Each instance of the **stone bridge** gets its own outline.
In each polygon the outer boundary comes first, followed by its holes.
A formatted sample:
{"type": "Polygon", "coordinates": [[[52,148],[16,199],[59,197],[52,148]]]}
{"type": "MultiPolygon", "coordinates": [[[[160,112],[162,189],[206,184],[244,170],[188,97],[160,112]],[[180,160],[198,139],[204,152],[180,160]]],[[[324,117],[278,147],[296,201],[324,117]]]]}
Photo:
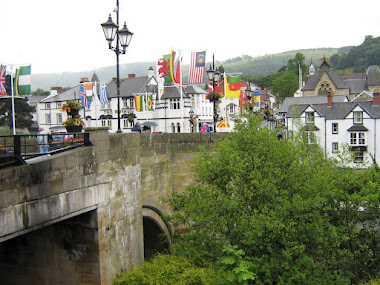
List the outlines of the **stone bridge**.
{"type": "Polygon", "coordinates": [[[221,133],[195,134],[109,134],[106,128],[88,129],[93,146],[80,148],[35,161],[26,165],[0,170],[0,284],[111,284],[116,275],[120,271],[142,263],[144,259],[149,259],[155,251],[161,251],[169,247],[171,229],[163,217],[171,212],[168,206],[161,202],[160,197],[165,197],[173,191],[181,191],[194,180],[188,162],[201,145],[211,150],[215,141],[224,139],[227,135],[221,133]],[[169,238],[164,242],[160,237],[163,232],[169,238]]]}

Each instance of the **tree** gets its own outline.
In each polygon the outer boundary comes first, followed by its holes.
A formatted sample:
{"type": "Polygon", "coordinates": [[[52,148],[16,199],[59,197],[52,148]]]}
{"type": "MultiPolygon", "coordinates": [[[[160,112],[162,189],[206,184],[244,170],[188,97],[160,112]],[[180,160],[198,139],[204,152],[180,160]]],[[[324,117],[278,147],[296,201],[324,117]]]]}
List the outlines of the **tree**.
{"type": "Polygon", "coordinates": [[[261,118],[248,117],[247,121],[239,121],[236,126],[236,132],[231,133],[228,139],[221,141],[212,152],[204,149],[194,157],[193,166],[196,181],[182,193],[174,193],[168,201],[177,214],[172,216],[172,222],[186,225],[187,230],[174,245],[173,252],[180,252],[186,256],[206,256],[209,261],[219,257],[224,245],[230,244],[237,247],[245,252],[245,256],[253,265],[253,271],[259,284],[350,284],[368,280],[380,271],[380,238],[378,229],[380,176],[376,167],[360,171],[355,171],[340,165],[338,161],[324,158],[324,153],[318,146],[305,144],[300,136],[295,135],[287,141],[277,139],[276,132],[260,127],[261,118]]]}
{"type": "MultiPolygon", "coordinates": [[[[32,124],[32,115],[31,113],[35,112],[35,107],[33,107],[28,104],[26,99],[20,96],[16,96],[14,100],[15,104],[15,119],[16,127],[21,129],[24,128],[30,128],[32,124]]],[[[4,98],[0,100],[0,114],[3,116],[0,116],[0,126],[7,126],[12,129],[12,102],[11,98],[4,98]]]]}
{"type": "Polygon", "coordinates": [[[295,73],[291,71],[287,71],[275,79],[272,84],[272,88],[274,93],[277,97],[280,102],[281,102],[287,97],[292,97],[299,87],[299,81],[298,76],[294,74],[295,73]]]}

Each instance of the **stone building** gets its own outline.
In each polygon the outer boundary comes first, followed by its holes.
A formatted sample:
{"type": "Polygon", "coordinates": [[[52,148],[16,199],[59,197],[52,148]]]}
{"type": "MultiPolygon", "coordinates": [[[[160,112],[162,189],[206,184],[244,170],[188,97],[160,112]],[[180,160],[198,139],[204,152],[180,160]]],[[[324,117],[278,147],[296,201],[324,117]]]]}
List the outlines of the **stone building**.
{"type": "Polygon", "coordinates": [[[329,65],[324,56],[322,65],[309,78],[301,90],[303,97],[326,95],[330,93],[336,95],[344,95],[348,97],[350,101],[365,91],[372,97],[374,91],[380,88],[380,71],[378,65],[369,66],[366,73],[359,73],[343,75],[338,75],[329,65]]]}

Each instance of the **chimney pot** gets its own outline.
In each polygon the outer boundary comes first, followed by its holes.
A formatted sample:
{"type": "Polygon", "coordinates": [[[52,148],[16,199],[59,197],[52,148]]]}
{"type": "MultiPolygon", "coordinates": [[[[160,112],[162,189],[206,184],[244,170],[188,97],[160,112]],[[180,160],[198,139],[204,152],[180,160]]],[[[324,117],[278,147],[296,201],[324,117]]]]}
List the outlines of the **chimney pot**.
{"type": "Polygon", "coordinates": [[[327,96],[327,106],[331,107],[330,106],[332,105],[333,101],[333,96],[331,92],[329,92],[327,96]]]}

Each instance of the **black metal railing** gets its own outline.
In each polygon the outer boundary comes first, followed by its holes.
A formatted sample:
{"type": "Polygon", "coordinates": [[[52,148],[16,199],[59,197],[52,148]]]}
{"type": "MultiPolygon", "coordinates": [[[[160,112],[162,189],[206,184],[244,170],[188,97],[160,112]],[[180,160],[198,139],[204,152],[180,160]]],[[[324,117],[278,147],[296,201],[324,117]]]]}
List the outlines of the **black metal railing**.
{"type": "Polygon", "coordinates": [[[27,160],[38,157],[45,157],[53,155],[60,152],[83,146],[88,146],[92,145],[89,139],[89,133],[56,133],[54,134],[17,135],[10,135],[0,136],[0,169],[9,166],[26,164],[27,160]]]}

